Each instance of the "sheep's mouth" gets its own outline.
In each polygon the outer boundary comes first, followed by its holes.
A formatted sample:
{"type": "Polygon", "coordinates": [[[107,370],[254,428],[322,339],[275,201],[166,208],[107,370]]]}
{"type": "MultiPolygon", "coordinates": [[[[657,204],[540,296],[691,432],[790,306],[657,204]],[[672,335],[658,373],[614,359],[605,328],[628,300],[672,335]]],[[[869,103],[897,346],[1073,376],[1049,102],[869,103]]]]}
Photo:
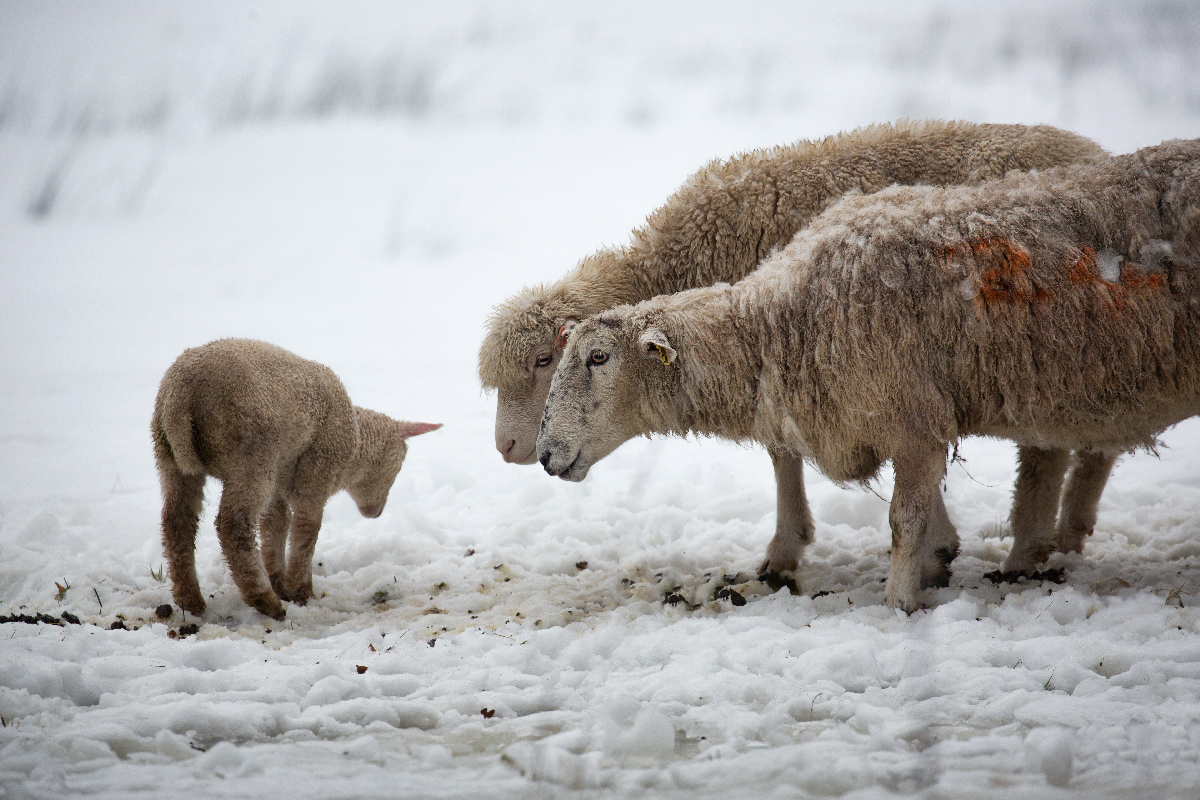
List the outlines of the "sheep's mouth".
{"type": "Polygon", "coordinates": [[[583,457],[581,452],[576,457],[558,476],[561,479],[573,482],[578,482],[583,480],[589,471],[590,465],[585,463],[580,463],[583,457]]]}
{"type": "Polygon", "coordinates": [[[551,466],[551,454],[546,452],[540,460],[544,469],[549,475],[569,481],[576,482],[583,480],[587,473],[590,465],[580,463],[583,458],[582,452],[577,452],[575,458],[563,468],[557,469],[551,466]]]}

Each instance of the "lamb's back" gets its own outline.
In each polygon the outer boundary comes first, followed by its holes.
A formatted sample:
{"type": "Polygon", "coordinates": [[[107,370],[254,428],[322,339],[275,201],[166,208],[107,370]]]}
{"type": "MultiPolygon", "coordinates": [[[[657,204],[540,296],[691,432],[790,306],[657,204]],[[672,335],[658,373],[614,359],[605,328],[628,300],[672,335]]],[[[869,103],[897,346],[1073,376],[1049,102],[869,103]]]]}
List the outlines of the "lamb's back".
{"type": "Polygon", "coordinates": [[[207,473],[223,479],[231,470],[253,468],[271,472],[289,464],[317,442],[338,455],[349,458],[353,450],[354,409],[340,380],[330,369],[272,344],[249,339],[222,339],[184,352],[166,372],[160,389],[157,418],[183,417],[190,419],[194,451],[207,473]]]}

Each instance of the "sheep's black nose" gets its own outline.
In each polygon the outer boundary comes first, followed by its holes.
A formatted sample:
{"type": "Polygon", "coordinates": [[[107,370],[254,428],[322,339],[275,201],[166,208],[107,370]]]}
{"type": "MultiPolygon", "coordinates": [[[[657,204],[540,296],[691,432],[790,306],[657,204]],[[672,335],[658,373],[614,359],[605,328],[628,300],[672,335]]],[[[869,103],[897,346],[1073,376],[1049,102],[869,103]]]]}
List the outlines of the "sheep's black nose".
{"type": "Polygon", "coordinates": [[[549,463],[551,455],[548,451],[540,456],[539,462],[547,473],[550,473],[549,463]]]}

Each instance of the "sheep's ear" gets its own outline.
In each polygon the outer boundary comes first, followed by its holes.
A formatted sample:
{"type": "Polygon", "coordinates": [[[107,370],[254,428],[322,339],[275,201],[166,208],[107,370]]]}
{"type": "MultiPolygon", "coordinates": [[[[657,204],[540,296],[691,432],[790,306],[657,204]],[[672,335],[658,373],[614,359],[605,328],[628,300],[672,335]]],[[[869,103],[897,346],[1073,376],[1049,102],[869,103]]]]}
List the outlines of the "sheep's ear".
{"type": "Polygon", "coordinates": [[[650,328],[640,335],[639,342],[643,355],[648,358],[657,358],[664,364],[669,365],[673,363],[677,355],[676,351],[672,348],[665,334],[657,328],[650,328]]]}
{"type": "Polygon", "coordinates": [[[564,348],[570,334],[578,324],[578,320],[572,319],[566,319],[559,329],[554,344],[555,348],[560,350],[564,348]]]}
{"type": "Polygon", "coordinates": [[[436,430],[442,427],[441,423],[436,424],[419,422],[414,422],[400,421],[396,423],[398,432],[402,438],[407,438],[436,430]]]}

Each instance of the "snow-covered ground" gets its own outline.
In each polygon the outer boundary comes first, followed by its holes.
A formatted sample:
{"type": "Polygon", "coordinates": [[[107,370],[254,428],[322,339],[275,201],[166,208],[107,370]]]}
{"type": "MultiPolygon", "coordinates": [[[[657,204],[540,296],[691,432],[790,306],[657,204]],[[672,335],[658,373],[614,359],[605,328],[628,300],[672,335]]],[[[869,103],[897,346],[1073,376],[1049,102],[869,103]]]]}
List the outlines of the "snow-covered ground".
{"type": "Polygon", "coordinates": [[[947,506],[964,539],[951,587],[928,594],[929,609],[907,617],[880,605],[887,568],[886,477],[868,489],[838,487],[808,473],[819,538],[798,574],[799,596],[751,579],[774,527],[774,481],[764,452],[715,441],[632,441],[575,485],[502,463],[492,444],[493,398],[480,394],[473,363],[487,310],[524,284],[556,277],[601,244],[619,242],[692,171],[713,157],[907,115],[1055,124],[1085,133],[1117,153],[1200,131],[1200,12],[1189,3],[669,3],[9,3],[0,18],[0,615],[72,612],[83,624],[0,624],[0,797],[894,797],[1195,797],[1200,780],[1200,424],[1170,430],[1159,455],[1127,456],[1114,473],[1086,556],[1054,557],[1067,581],[996,586],[981,576],[1002,563],[1014,454],[1008,443],[968,440],[946,483],[947,506]],[[159,376],[184,347],[229,335],[264,338],[335,368],[358,404],[446,427],[414,441],[383,517],[364,521],[344,494],[330,501],[315,560],[317,599],[278,624],[244,607],[221,559],[211,521],[219,485],[212,482],[197,555],[210,609],[203,618],[157,620],[155,608],[171,601],[158,540],[159,495],[147,428],[159,376]],[[711,599],[726,582],[746,597],[744,606],[711,599]]]}

